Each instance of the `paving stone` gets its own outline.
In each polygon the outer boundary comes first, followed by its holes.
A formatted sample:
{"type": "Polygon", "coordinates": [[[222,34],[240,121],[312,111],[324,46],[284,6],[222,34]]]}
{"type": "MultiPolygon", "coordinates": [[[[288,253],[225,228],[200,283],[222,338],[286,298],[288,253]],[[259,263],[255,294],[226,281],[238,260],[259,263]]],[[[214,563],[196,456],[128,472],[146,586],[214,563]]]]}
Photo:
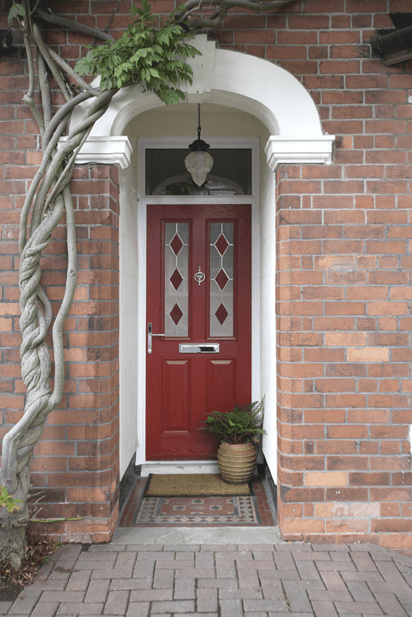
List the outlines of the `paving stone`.
{"type": "Polygon", "coordinates": [[[213,588],[221,589],[238,588],[239,584],[237,579],[199,579],[197,582],[198,589],[199,588],[215,589],[213,588]]]}
{"type": "Polygon", "coordinates": [[[249,589],[219,589],[219,598],[222,599],[243,599],[241,600],[247,599],[256,600],[263,599],[261,590],[249,589]]]}
{"type": "Polygon", "coordinates": [[[214,568],[195,568],[191,569],[176,570],[176,578],[183,578],[187,579],[192,578],[215,578],[216,574],[214,568]]]}
{"type": "Polygon", "coordinates": [[[129,551],[144,551],[153,553],[158,552],[163,552],[164,548],[164,546],[163,545],[155,544],[151,545],[139,544],[127,544],[126,546],[126,550],[129,551]]]}
{"type": "Polygon", "coordinates": [[[355,602],[351,603],[347,602],[336,602],[335,605],[337,610],[339,614],[356,613],[363,615],[381,615],[383,614],[376,602],[355,602]]]}
{"type": "Polygon", "coordinates": [[[158,560],[156,563],[156,570],[161,569],[181,570],[193,568],[193,560],[183,560],[179,561],[177,560],[158,560]]]}
{"type": "Polygon", "coordinates": [[[310,604],[308,595],[306,591],[295,586],[293,581],[285,581],[283,584],[290,609],[295,612],[307,612],[311,610],[311,606],[310,604]]]}
{"type": "Polygon", "coordinates": [[[26,588],[22,591],[13,603],[9,610],[9,615],[29,615],[35,606],[41,595],[43,591],[37,590],[31,590],[26,588]]]}
{"type": "Polygon", "coordinates": [[[355,564],[358,571],[369,571],[376,572],[377,570],[374,562],[371,558],[369,554],[365,553],[351,553],[351,558],[355,564]]]}
{"type": "Polygon", "coordinates": [[[138,603],[130,603],[127,610],[126,617],[146,617],[149,615],[150,607],[150,602],[140,602],[138,603]]]}
{"type": "Polygon", "coordinates": [[[149,560],[145,561],[136,561],[136,563],[132,574],[133,578],[144,578],[153,577],[153,575],[155,564],[155,560],[149,560]]]}
{"type": "MultiPolygon", "coordinates": [[[[74,571],[85,570],[112,570],[115,562],[115,558],[111,558],[106,560],[107,559],[91,560],[87,560],[77,561],[73,568],[74,571]]],[[[94,556],[98,556],[95,553],[94,556]]],[[[51,576],[55,573],[53,572],[51,576]]]]}
{"type": "Polygon", "coordinates": [[[67,583],[66,591],[84,591],[87,589],[91,575],[91,571],[85,571],[81,571],[73,572],[70,576],[67,583]]]}
{"type": "Polygon", "coordinates": [[[134,552],[124,551],[126,552],[119,553],[117,557],[116,561],[114,565],[114,573],[122,572],[125,577],[131,577],[133,572],[137,554],[134,552]]]}
{"type": "MultiPolygon", "coordinates": [[[[263,593],[263,599],[284,599],[284,591],[281,580],[267,580],[263,579],[261,582],[261,585],[263,593]]],[[[295,584],[298,581],[294,581],[295,584]]]]}
{"type": "Polygon", "coordinates": [[[214,568],[215,566],[213,553],[203,552],[204,553],[199,552],[195,552],[195,567],[198,568],[214,568]]]}
{"type": "MultiPolygon", "coordinates": [[[[57,559],[58,561],[67,560],[77,559],[80,554],[88,554],[82,551],[82,544],[66,544],[61,546],[57,550],[51,557],[57,559]]],[[[110,549],[113,551],[113,548],[110,549]]]]}
{"type": "Polygon", "coordinates": [[[195,583],[194,579],[175,579],[174,596],[174,600],[191,599],[195,599],[195,583]]]}
{"type": "Polygon", "coordinates": [[[48,590],[52,591],[53,590],[62,590],[67,589],[67,580],[51,579],[44,580],[40,579],[35,580],[30,586],[30,590],[39,589],[43,591],[48,590]]]}
{"type": "MultiPolygon", "coordinates": [[[[320,575],[318,570],[313,562],[307,561],[298,561],[296,563],[297,569],[299,573],[295,578],[299,578],[299,577],[303,580],[320,580],[320,575]]],[[[290,571],[286,570],[282,572],[282,579],[290,571]]],[[[296,572],[296,569],[290,572],[296,572]]]]}
{"type": "Polygon", "coordinates": [[[274,560],[274,555],[276,554],[272,551],[253,551],[253,557],[255,561],[267,561],[274,560]]]}
{"type": "Polygon", "coordinates": [[[200,547],[201,552],[205,551],[220,552],[237,552],[238,550],[238,546],[236,545],[211,545],[205,544],[200,547]]]}
{"type": "Polygon", "coordinates": [[[112,548],[112,551],[106,551],[103,560],[100,553],[92,552],[84,552],[79,555],[77,561],[78,564],[85,562],[104,562],[106,563],[111,562],[114,564],[118,556],[118,551],[114,551],[112,548]]]}
{"type": "Polygon", "coordinates": [[[191,560],[192,562],[192,566],[194,563],[195,555],[201,554],[198,552],[196,552],[192,550],[190,551],[185,551],[181,550],[183,551],[177,551],[175,554],[175,559],[178,560],[191,560]]]}
{"type": "Polygon", "coordinates": [[[159,589],[139,590],[135,590],[131,591],[130,598],[130,602],[147,602],[158,601],[173,600],[173,588],[169,589],[159,589]]]}
{"type": "Polygon", "coordinates": [[[197,589],[197,612],[201,613],[208,612],[218,612],[218,593],[217,589],[197,589]]]}
{"type": "Polygon", "coordinates": [[[152,578],[148,579],[114,579],[110,581],[110,590],[127,590],[146,589],[150,589],[152,585],[152,578]]]}
{"type": "Polygon", "coordinates": [[[41,602],[74,602],[81,603],[85,596],[85,591],[79,591],[76,592],[72,591],[44,591],[41,597],[41,602]]]}
{"type": "Polygon", "coordinates": [[[105,606],[104,613],[116,615],[124,615],[126,611],[126,607],[128,602],[129,596],[129,591],[122,590],[124,591],[111,591],[109,592],[105,606]]]}
{"type": "Polygon", "coordinates": [[[353,581],[348,581],[347,586],[351,594],[356,602],[373,602],[374,598],[365,582],[353,581]]]}
{"type": "Polygon", "coordinates": [[[239,572],[241,569],[254,570],[268,570],[266,569],[272,570],[277,568],[273,560],[261,561],[245,561],[247,562],[237,560],[237,565],[239,572]]]}
{"type": "Polygon", "coordinates": [[[114,545],[110,544],[94,544],[89,547],[88,554],[95,553],[100,553],[113,552],[115,545],[115,550],[118,552],[125,551],[127,545],[122,545],[118,544],[114,545]]]}
{"type": "Polygon", "coordinates": [[[284,612],[289,613],[287,602],[285,599],[281,600],[268,600],[262,599],[264,600],[244,600],[243,602],[245,611],[254,612],[263,611],[284,612]]]}
{"type": "Polygon", "coordinates": [[[311,549],[315,552],[322,552],[324,551],[332,553],[333,552],[345,552],[349,553],[350,549],[348,545],[323,544],[313,544],[311,549]]]}
{"type": "Polygon", "coordinates": [[[178,601],[152,602],[151,611],[153,613],[165,614],[163,613],[182,613],[195,612],[194,601],[188,600],[180,600],[178,601]]]}
{"type": "MultiPolygon", "coordinates": [[[[258,589],[260,585],[259,580],[258,573],[254,570],[241,570],[238,572],[239,588],[249,588],[258,589]]],[[[272,573],[272,571],[266,570],[267,573],[272,573]]]]}
{"type": "Polygon", "coordinates": [[[229,561],[225,560],[220,560],[216,562],[216,576],[223,579],[230,578],[236,578],[236,569],[234,560],[229,561]]]}
{"type": "Polygon", "coordinates": [[[150,607],[150,602],[131,602],[128,607],[126,617],[146,617],[149,615],[150,607]]]}
{"type": "Polygon", "coordinates": [[[99,603],[100,604],[87,603],[89,604],[77,603],[61,603],[57,611],[56,615],[63,616],[70,615],[71,617],[74,615],[101,615],[103,611],[103,604],[99,603]]]}
{"type": "Polygon", "coordinates": [[[347,588],[342,578],[339,573],[335,572],[321,572],[320,575],[327,589],[332,591],[336,590],[337,591],[342,591],[347,589],[347,588]]]}
{"type": "Polygon", "coordinates": [[[354,564],[350,562],[335,562],[329,561],[331,562],[317,562],[316,565],[319,571],[320,572],[324,571],[345,572],[357,572],[356,568],[354,564]]]}
{"type": "Polygon", "coordinates": [[[31,617],[53,617],[56,613],[59,606],[59,602],[43,602],[40,600],[34,609],[31,613],[31,617]]]}
{"type": "MultiPolygon", "coordinates": [[[[375,593],[375,598],[378,603],[384,614],[393,616],[397,616],[408,617],[408,613],[404,609],[394,594],[380,593],[375,593]]],[[[412,605],[412,591],[411,593],[410,599],[412,605]]]]}
{"type": "Polygon", "coordinates": [[[367,583],[379,583],[379,582],[383,583],[385,582],[379,572],[357,572],[355,569],[355,572],[341,572],[341,576],[344,581],[364,581],[367,583]]]}
{"type": "Polygon", "coordinates": [[[404,581],[404,579],[402,575],[397,568],[394,563],[384,562],[378,562],[377,560],[376,565],[385,581],[391,583],[400,583],[404,581]]]}
{"type": "Polygon", "coordinates": [[[220,613],[221,617],[243,617],[243,613],[242,602],[240,599],[236,599],[232,600],[220,600],[220,613]]]}
{"type": "Polygon", "coordinates": [[[296,565],[290,553],[280,553],[276,552],[274,555],[274,560],[277,569],[282,570],[296,570],[296,565]]]}
{"type": "Polygon", "coordinates": [[[11,602],[0,601],[0,615],[6,615],[8,612],[13,603],[13,602],[9,601],[11,602]]]}
{"type": "MultiPolygon", "coordinates": [[[[156,570],[154,577],[153,588],[173,588],[174,577],[176,572],[172,570],[156,570]]],[[[189,577],[181,577],[184,578],[191,578],[189,577]]],[[[177,572],[180,573],[180,571],[177,572]]]]}
{"type": "MultiPolygon", "coordinates": [[[[76,560],[68,560],[66,561],[58,561],[54,566],[52,570],[49,575],[48,580],[52,579],[57,580],[55,579],[64,580],[68,580],[76,564],[76,560]]],[[[92,570],[92,567],[88,568],[92,570]]],[[[84,569],[89,569],[85,567],[84,569]]]]}
{"type": "Polygon", "coordinates": [[[281,552],[312,552],[312,546],[308,544],[298,543],[299,542],[294,543],[276,544],[275,547],[276,551],[281,552]]]}
{"type": "Polygon", "coordinates": [[[316,617],[339,617],[334,605],[332,602],[312,602],[312,606],[315,613],[316,617]]]}
{"type": "Polygon", "coordinates": [[[84,602],[101,603],[105,603],[109,591],[110,581],[108,580],[92,580],[89,585],[87,591],[84,602]]]}

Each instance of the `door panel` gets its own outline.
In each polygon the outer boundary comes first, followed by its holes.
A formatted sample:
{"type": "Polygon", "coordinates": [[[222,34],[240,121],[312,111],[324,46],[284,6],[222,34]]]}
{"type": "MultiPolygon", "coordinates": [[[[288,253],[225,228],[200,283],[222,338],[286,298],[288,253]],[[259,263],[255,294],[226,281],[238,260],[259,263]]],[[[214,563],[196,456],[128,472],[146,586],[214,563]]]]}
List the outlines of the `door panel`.
{"type": "Polygon", "coordinates": [[[172,459],[200,459],[215,458],[215,441],[208,435],[199,429],[208,413],[214,410],[227,411],[236,403],[241,404],[251,401],[251,299],[250,295],[251,269],[250,206],[189,206],[148,206],[147,285],[147,323],[152,325],[153,334],[162,334],[152,338],[152,353],[147,353],[147,413],[146,417],[147,449],[147,460],[172,459]],[[179,344],[203,346],[202,353],[182,353],[179,344]],[[219,344],[219,353],[210,353],[211,344],[219,344]]]}

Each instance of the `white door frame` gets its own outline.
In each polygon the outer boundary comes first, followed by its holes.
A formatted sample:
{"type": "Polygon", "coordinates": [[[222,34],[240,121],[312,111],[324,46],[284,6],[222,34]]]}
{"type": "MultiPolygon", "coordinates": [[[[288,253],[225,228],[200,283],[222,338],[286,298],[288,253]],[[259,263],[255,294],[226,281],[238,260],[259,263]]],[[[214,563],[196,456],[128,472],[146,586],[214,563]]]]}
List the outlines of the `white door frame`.
{"type": "MultiPolygon", "coordinates": [[[[146,461],[146,356],[147,343],[146,322],[146,282],[147,212],[147,206],[151,204],[189,204],[195,207],[214,202],[224,204],[251,204],[252,218],[251,238],[252,242],[252,277],[251,296],[252,304],[251,345],[252,373],[251,377],[252,393],[252,400],[260,400],[260,229],[259,196],[260,179],[259,140],[255,138],[221,138],[202,136],[213,148],[228,148],[232,149],[247,148],[252,149],[252,195],[223,197],[203,196],[145,196],[145,150],[151,148],[163,149],[170,148],[186,148],[190,139],[173,137],[169,138],[138,139],[138,198],[137,202],[138,288],[138,336],[137,379],[137,420],[138,442],[135,465],[144,465],[146,461]]],[[[205,467],[211,461],[165,461],[165,464],[194,465],[205,467]]],[[[156,461],[156,465],[163,463],[156,461]]]]}

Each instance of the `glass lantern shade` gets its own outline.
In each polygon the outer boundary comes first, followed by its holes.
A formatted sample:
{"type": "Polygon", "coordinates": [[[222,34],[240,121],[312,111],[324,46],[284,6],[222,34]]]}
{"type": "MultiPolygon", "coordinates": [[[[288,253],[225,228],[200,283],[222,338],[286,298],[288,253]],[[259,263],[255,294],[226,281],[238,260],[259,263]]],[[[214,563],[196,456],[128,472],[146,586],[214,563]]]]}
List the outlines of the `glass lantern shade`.
{"type": "Polygon", "coordinates": [[[213,167],[213,159],[209,152],[198,150],[196,151],[192,151],[185,159],[185,166],[191,175],[193,180],[198,187],[202,186],[206,180],[207,176],[213,167]]]}

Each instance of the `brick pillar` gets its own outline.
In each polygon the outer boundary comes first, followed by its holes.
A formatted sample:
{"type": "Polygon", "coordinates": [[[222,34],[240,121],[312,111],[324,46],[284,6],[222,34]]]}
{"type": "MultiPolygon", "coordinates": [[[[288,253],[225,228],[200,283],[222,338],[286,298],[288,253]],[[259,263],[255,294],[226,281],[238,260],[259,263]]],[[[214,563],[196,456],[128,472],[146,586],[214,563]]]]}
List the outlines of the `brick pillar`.
{"type": "Polygon", "coordinates": [[[284,539],[334,543],[359,541],[378,543],[389,548],[412,549],[411,496],[410,394],[412,390],[410,375],[411,348],[410,343],[411,308],[410,269],[410,214],[412,202],[404,180],[389,183],[368,180],[366,195],[363,181],[335,181],[342,173],[341,166],[357,141],[347,138],[330,167],[285,167],[279,171],[278,224],[278,362],[279,526],[284,539]]]}

